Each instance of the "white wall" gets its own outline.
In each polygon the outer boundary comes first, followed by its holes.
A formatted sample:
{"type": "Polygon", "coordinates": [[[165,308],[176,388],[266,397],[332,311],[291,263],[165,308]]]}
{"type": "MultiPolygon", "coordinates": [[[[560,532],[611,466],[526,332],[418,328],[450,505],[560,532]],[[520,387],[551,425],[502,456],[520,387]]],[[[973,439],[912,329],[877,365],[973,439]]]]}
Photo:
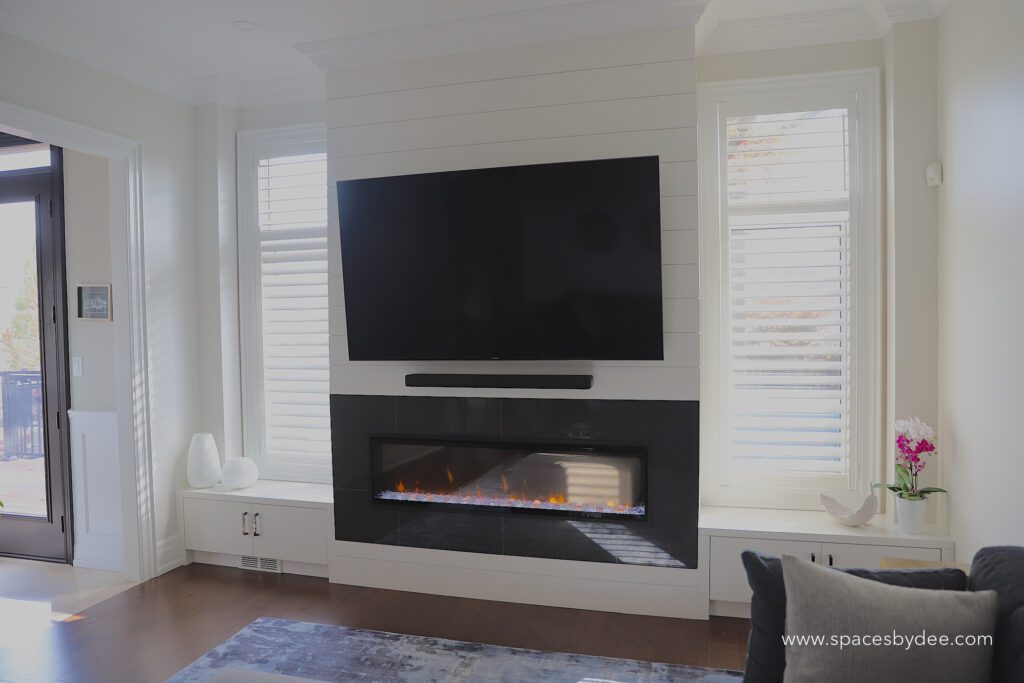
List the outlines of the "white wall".
{"type": "Polygon", "coordinates": [[[1020,255],[1024,252],[1024,188],[1019,161],[1024,144],[1024,4],[1016,0],[954,0],[939,20],[938,44],[939,66],[940,143],[946,178],[940,193],[939,304],[940,344],[940,444],[951,465],[950,499],[952,527],[960,560],[966,560],[981,546],[996,544],[1024,544],[1024,527],[1020,487],[1024,479],[1024,463],[1018,435],[1024,403],[1024,316],[1020,315],[1024,276],[1020,255]]]}
{"type": "Polygon", "coordinates": [[[698,326],[696,108],[692,29],[655,31],[449,56],[327,73],[327,114],[330,191],[330,272],[332,392],[342,393],[573,397],[631,399],[698,399],[698,326]],[[337,211],[334,181],[361,177],[640,155],[661,155],[666,361],[655,362],[535,363],[505,364],[348,362],[337,211]],[[542,372],[594,372],[594,388],[586,392],[552,392],[493,390],[417,390],[404,387],[404,374],[419,371],[469,371],[484,368],[495,371],[542,372]]]}
{"type": "Polygon", "coordinates": [[[246,130],[255,130],[318,123],[323,123],[326,118],[326,107],[325,100],[319,100],[241,109],[238,112],[237,126],[239,131],[246,130]]]}
{"type": "MultiPolygon", "coordinates": [[[[160,569],[168,569],[184,556],[177,533],[174,491],[184,483],[185,451],[198,417],[194,214],[193,209],[193,107],[122,80],[5,33],[0,33],[0,99],[29,109],[140,141],[143,176],[143,213],[147,286],[146,293],[152,422],[151,437],[155,470],[155,513],[160,569]]],[[[123,293],[114,291],[115,305],[123,293]]]]}
{"type": "Polygon", "coordinates": [[[883,42],[879,39],[835,44],[799,47],[752,52],[701,56],[697,60],[698,78],[699,82],[756,78],[866,68],[884,68],[883,42]]]}
{"type": "Polygon", "coordinates": [[[212,433],[223,457],[242,457],[241,373],[239,337],[238,272],[238,250],[236,208],[236,133],[238,114],[236,110],[217,104],[195,106],[194,132],[195,160],[196,283],[199,357],[198,370],[200,401],[198,430],[212,433]]]}
{"type": "MultiPolygon", "coordinates": [[[[925,170],[928,164],[939,159],[938,138],[936,40],[936,20],[896,23],[885,38],[887,122],[887,382],[886,479],[890,481],[895,463],[894,420],[916,416],[935,427],[938,420],[938,189],[926,187],[925,170]]],[[[930,462],[920,478],[925,486],[939,485],[942,456],[936,461],[930,462]]],[[[944,523],[939,508],[947,502],[943,496],[934,496],[928,503],[927,519],[944,523]]]]}
{"type": "Polygon", "coordinates": [[[65,238],[68,314],[68,336],[69,356],[82,358],[83,372],[81,377],[71,376],[71,408],[75,410],[116,411],[116,394],[114,382],[114,327],[110,322],[78,319],[77,314],[77,284],[111,284],[110,217],[108,189],[108,161],[103,158],[66,149],[64,156],[65,238]]]}

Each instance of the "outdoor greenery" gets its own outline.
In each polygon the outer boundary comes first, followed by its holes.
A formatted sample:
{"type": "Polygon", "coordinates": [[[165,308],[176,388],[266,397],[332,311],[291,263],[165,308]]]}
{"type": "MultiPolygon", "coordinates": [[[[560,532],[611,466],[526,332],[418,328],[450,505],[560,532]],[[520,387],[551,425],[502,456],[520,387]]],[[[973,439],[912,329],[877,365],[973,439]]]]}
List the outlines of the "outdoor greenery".
{"type": "Polygon", "coordinates": [[[21,287],[16,297],[14,311],[7,327],[0,335],[0,345],[7,358],[7,368],[13,370],[40,370],[40,351],[38,293],[34,257],[26,261],[21,287]]]}

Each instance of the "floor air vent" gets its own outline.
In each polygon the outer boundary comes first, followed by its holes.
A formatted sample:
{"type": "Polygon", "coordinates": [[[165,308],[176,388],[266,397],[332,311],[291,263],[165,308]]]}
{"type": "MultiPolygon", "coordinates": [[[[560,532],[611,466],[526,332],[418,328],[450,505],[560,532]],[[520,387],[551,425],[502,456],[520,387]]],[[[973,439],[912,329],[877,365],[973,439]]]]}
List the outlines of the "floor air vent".
{"type": "Polygon", "coordinates": [[[281,563],[278,559],[249,556],[241,556],[240,563],[240,568],[250,570],[277,573],[282,573],[281,563]]]}

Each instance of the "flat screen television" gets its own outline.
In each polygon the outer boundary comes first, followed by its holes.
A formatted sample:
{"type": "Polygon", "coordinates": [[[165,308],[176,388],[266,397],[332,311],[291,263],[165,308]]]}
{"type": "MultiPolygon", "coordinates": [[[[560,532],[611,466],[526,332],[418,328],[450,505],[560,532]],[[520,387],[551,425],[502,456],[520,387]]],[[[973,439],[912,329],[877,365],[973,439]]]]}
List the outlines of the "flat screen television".
{"type": "Polygon", "coordinates": [[[341,181],[337,184],[349,360],[646,360],[663,359],[659,165],[657,156],[443,172],[341,181]]]}

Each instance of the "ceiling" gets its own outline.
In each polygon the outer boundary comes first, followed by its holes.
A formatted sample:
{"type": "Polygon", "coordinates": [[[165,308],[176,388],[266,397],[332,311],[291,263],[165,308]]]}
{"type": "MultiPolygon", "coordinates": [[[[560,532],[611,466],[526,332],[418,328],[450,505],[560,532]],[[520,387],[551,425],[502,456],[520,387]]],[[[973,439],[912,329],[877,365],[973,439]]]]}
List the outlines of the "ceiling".
{"type": "MultiPolygon", "coordinates": [[[[814,36],[826,36],[829,41],[844,39],[841,30],[821,31],[823,20],[842,25],[848,39],[882,35],[897,14],[914,18],[935,15],[937,0],[709,0],[685,0],[172,0],[0,0],[0,29],[64,55],[139,84],[189,102],[221,101],[246,107],[323,97],[322,66],[391,61],[488,45],[529,44],[551,39],[698,22],[698,34],[709,51],[751,50],[751,35],[763,39],[775,28],[816,22],[814,36]],[[253,22],[252,30],[240,30],[232,24],[239,21],[253,22]]],[[[799,40],[802,30],[788,30],[777,42],[799,40]]]]}

